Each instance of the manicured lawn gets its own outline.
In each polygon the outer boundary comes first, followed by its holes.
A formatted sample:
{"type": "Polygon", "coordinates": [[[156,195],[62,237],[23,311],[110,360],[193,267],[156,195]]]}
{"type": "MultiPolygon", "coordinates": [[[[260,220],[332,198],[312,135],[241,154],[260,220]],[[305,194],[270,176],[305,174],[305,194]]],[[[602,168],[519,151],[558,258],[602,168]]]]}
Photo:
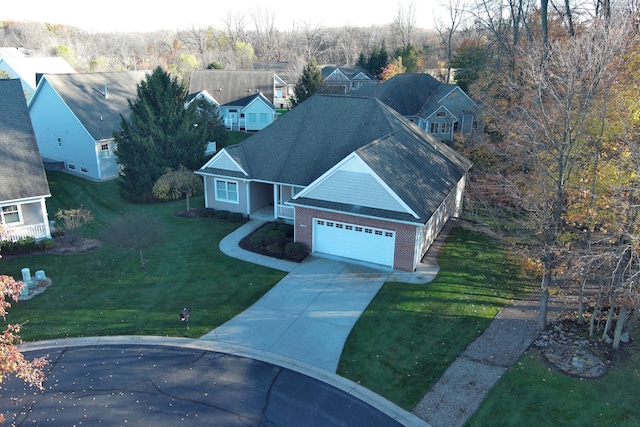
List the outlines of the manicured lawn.
{"type": "Polygon", "coordinates": [[[496,314],[513,299],[525,297],[531,282],[522,276],[519,266],[495,243],[482,234],[464,228],[454,230],[439,257],[441,270],[435,280],[427,284],[386,283],[354,327],[345,346],[337,373],[359,383],[410,411],[463,349],[467,347],[488,325],[496,314]]]}
{"type": "Polygon", "coordinates": [[[490,392],[486,399],[473,417],[467,422],[466,426],[517,426],[521,427],[554,426],[619,426],[640,426],[640,408],[638,401],[640,386],[640,333],[636,330],[631,343],[622,346],[613,365],[603,377],[595,380],[580,379],[563,374],[552,368],[544,361],[539,351],[535,349],[530,350],[507,372],[490,392]]]}
{"type": "MultiPolygon", "coordinates": [[[[199,337],[239,313],[258,299],[283,277],[284,273],[231,258],[221,253],[218,242],[240,224],[213,218],[177,218],[172,214],[185,208],[184,200],[169,203],[141,205],[127,203],[120,198],[116,181],[95,183],[54,171],[48,175],[52,196],[46,203],[52,220],[57,209],[83,206],[92,212],[95,219],[87,229],[86,236],[98,238],[102,230],[120,214],[133,211],[159,217],[167,226],[166,236],[160,244],[145,250],[146,271],[141,271],[138,253],[107,244],[91,252],[64,255],[42,254],[0,260],[0,272],[21,279],[21,268],[29,267],[31,271],[44,270],[54,283],[44,293],[29,300],[14,304],[7,319],[11,323],[25,323],[21,335],[25,341],[70,337],[128,334],[199,337]],[[178,319],[178,315],[184,306],[191,306],[190,331],[178,319]]],[[[203,207],[203,197],[194,197],[191,203],[192,207],[203,207]]]]}

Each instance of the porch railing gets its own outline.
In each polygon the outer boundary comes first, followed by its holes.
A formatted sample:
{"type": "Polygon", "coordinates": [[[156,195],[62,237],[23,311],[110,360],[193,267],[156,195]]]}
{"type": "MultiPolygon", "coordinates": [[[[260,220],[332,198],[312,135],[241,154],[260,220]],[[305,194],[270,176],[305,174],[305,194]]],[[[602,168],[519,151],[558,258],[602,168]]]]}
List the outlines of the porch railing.
{"type": "Polygon", "coordinates": [[[16,227],[7,227],[0,229],[0,238],[3,240],[17,241],[24,238],[31,237],[38,239],[47,237],[47,232],[46,225],[43,223],[39,224],[35,224],[16,227]]]}
{"type": "Polygon", "coordinates": [[[277,207],[278,211],[278,218],[295,219],[295,209],[294,207],[280,204],[279,203],[277,207]]]}

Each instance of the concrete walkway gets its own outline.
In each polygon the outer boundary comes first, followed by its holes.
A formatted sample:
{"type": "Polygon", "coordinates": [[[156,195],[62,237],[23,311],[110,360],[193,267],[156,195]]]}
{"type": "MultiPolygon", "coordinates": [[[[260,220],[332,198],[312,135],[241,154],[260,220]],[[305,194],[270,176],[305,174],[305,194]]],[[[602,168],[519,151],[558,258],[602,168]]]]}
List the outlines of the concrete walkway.
{"type": "Polygon", "coordinates": [[[221,241],[220,248],[225,254],[259,264],[290,272],[257,302],[242,313],[201,338],[269,352],[294,359],[335,373],[344,344],[355,323],[384,283],[388,281],[412,281],[426,283],[434,278],[438,270],[437,265],[422,265],[418,273],[406,273],[367,264],[352,262],[332,257],[310,256],[299,264],[263,256],[243,250],[238,246],[239,240],[261,225],[259,221],[251,220],[221,241]]]}

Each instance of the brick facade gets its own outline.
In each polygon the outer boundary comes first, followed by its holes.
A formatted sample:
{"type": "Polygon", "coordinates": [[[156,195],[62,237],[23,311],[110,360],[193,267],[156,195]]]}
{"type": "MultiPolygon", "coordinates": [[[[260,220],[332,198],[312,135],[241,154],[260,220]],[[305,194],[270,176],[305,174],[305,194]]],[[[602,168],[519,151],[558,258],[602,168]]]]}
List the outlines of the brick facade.
{"type": "Polygon", "coordinates": [[[414,263],[416,240],[416,226],[407,224],[384,221],[370,218],[360,217],[334,212],[321,211],[297,206],[295,216],[295,240],[304,243],[312,250],[313,236],[313,218],[320,218],[340,222],[360,225],[368,227],[394,231],[395,235],[394,263],[393,268],[399,270],[410,271],[414,271],[414,263]]]}

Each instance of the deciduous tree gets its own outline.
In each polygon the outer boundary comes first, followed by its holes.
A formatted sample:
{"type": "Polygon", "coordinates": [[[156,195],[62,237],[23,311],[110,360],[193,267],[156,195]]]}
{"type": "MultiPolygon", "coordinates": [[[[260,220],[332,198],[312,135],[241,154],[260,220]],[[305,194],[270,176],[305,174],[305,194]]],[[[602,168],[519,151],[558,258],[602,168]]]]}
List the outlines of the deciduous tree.
{"type": "Polygon", "coordinates": [[[182,167],[177,170],[171,170],[162,175],[156,182],[153,187],[153,193],[155,197],[161,200],[176,200],[182,197],[186,198],[186,213],[190,212],[190,207],[189,200],[190,196],[195,195],[201,192],[203,188],[203,183],[202,178],[197,175],[193,172],[182,167]]]}
{"type": "Polygon", "coordinates": [[[157,217],[134,213],[128,213],[119,217],[109,226],[103,231],[103,239],[108,242],[115,244],[125,249],[130,249],[138,251],[140,260],[140,268],[145,269],[146,265],[142,250],[144,250],[160,241],[165,234],[165,225],[157,217]]]}

